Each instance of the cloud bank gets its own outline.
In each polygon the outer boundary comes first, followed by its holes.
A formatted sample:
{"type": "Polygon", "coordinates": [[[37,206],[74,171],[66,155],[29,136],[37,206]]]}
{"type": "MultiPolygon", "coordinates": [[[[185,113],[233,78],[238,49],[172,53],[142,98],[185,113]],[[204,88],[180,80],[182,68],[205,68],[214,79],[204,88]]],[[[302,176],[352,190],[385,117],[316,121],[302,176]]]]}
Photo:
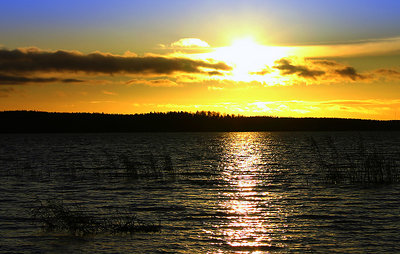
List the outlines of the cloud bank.
{"type": "MultiPolygon", "coordinates": [[[[298,59],[283,58],[274,62],[276,63],[272,68],[280,71],[280,75],[285,76],[291,76],[291,77],[307,81],[311,81],[315,83],[334,82],[369,82],[381,79],[386,80],[400,80],[400,71],[396,69],[378,69],[360,73],[354,67],[342,64],[335,61],[322,59],[304,59],[299,61],[298,59]]],[[[264,73],[268,76],[268,71],[264,73]]]]}
{"type": "Polygon", "coordinates": [[[139,57],[131,54],[122,56],[109,54],[98,52],[88,54],[84,54],[76,51],[44,51],[37,48],[28,48],[14,50],[0,49],[0,84],[11,84],[60,82],[80,82],[80,80],[49,78],[43,78],[31,75],[38,75],[46,73],[78,73],[88,75],[172,75],[177,73],[200,74],[210,75],[223,71],[231,70],[231,67],[222,62],[213,62],[201,60],[197,60],[181,57],[172,57],[174,58],[152,55],[139,57]]]}
{"type": "MultiPolygon", "coordinates": [[[[86,54],[76,51],[66,51],[62,50],[52,51],[47,51],[36,48],[20,48],[14,50],[0,49],[0,85],[10,85],[62,83],[100,83],[102,80],[93,80],[93,76],[126,76],[134,80],[140,80],[142,84],[150,86],[161,86],[168,87],[179,86],[183,83],[192,82],[200,82],[206,80],[230,80],[232,67],[221,61],[188,58],[185,54],[169,56],[151,55],[139,56],[131,52],[121,55],[98,52],[86,54]]],[[[275,61],[275,63],[262,69],[248,73],[249,75],[266,76],[277,77],[281,76],[289,78],[288,84],[292,84],[298,81],[305,81],[316,84],[342,82],[367,82],[379,80],[400,80],[400,69],[378,69],[361,73],[353,67],[332,60],[294,57],[285,57],[275,61]]],[[[187,38],[177,41],[176,45],[189,46],[202,45],[202,41],[194,38],[187,38]]],[[[139,82],[133,81],[126,83],[133,84],[139,82]]]]}

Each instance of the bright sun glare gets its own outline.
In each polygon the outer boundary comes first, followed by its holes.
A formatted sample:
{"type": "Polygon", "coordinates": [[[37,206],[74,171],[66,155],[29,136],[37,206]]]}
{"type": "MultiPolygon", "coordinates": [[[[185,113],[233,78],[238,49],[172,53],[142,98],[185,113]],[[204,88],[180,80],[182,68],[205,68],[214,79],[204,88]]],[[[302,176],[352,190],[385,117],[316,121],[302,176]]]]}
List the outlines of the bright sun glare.
{"type": "Polygon", "coordinates": [[[271,69],[275,61],[280,59],[288,55],[288,48],[273,46],[268,46],[259,44],[250,37],[242,37],[244,38],[235,39],[230,46],[217,48],[215,50],[211,55],[212,59],[220,60],[225,62],[233,67],[231,78],[236,81],[244,81],[248,82],[250,81],[273,82],[279,77],[276,72],[271,69]]]}
{"type": "Polygon", "coordinates": [[[242,37],[233,40],[230,46],[214,48],[210,48],[211,52],[192,54],[191,57],[198,59],[220,61],[225,63],[232,67],[231,71],[224,73],[227,75],[220,77],[215,76],[212,78],[223,79],[229,79],[235,81],[242,81],[247,82],[256,81],[271,85],[287,81],[287,78],[281,76],[278,70],[272,67],[274,66],[276,61],[294,53],[293,49],[289,47],[263,45],[258,43],[251,37],[242,37]]]}

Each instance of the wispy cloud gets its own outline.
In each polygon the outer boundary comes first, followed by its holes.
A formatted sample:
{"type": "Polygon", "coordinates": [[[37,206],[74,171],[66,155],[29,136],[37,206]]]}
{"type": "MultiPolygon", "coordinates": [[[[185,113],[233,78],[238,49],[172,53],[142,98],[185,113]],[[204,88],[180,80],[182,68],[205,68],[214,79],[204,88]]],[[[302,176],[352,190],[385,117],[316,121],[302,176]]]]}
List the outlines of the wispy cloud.
{"type": "Polygon", "coordinates": [[[12,88],[0,88],[0,97],[8,97],[10,93],[14,92],[16,90],[12,88]]]}
{"type": "Polygon", "coordinates": [[[398,69],[377,69],[373,71],[372,70],[371,74],[385,80],[393,81],[394,80],[400,80],[400,70],[398,69]]]}
{"type": "Polygon", "coordinates": [[[149,86],[154,87],[176,87],[180,86],[180,85],[173,81],[168,79],[162,78],[164,79],[154,79],[150,80],[144,79],[132,79],[127,82],[127,84],[132,85],[140,84],[149,86]]]}
{"type": "Polygon", "coordinates": [[[400,37],[391,37],[393,38],[373,39],[364,41],[360,41],[345,43],[340,43],[328,45],[315,45],[297,46],[289,47],[291,52],[299,56],[310,57],[339,57],[369,55],[377,55],[388,54],[400,51],[400,37]]]}
{"type": "Polygon", "coordinates": [[[208,86],[207,89],[213,91],[220,91],[224,89],[223,87],[215,86],[208,86]]]}
{"type": "Polygon", "coordinates": [[[114,96],[118,94],[117,93],[106,90],[103,90],[102,93],[106,95],[114,96]]]}
{"type": "Polygon", "coordinates": [[[173,48],[182,48],[186,49],[195,48],[209,48],[210,46],[208,43],[200,39],[196,38],[183,38],[170,44],[170,47],[173,48]]]}
{"type": "Polygon", "coordinates": [[[38,83],[53,83],[57,82],[64,83],[80,83],[84,81],[85,80],[70,78],[63,79],[57,78],[52,78],[34,77],[14,76],[8,75],[4,75],[0,73],[0,85],[17,85],[21,84],[38,83]]]}

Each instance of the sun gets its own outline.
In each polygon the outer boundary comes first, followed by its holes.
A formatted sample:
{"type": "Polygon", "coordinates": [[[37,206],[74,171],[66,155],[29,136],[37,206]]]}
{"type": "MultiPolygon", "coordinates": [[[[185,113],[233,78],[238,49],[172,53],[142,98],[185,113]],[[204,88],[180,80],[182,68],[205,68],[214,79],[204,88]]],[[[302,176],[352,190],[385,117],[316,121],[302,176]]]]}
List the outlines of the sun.
{"type": "Polygon", "coordinates": [[[212,55],[213,59],[222,60],[233,67],[231,78],[236,81],[243,81],[247,82],[254,81],[271,81],[271,79],[276,79],[276,72],[271,68],[276,60],[278,60],[288,55],[288,49],[284,47],[262,45],[257,43],[252,37],[249,36],[238,38],[232,40],[231,46],[216,48],[212,55]]]}
{"type": "MultiPolygon", "coordinates": [[[[268,85],[282,84],[289,81],[287,77],[281,76],[279,71],[273,67],[276,61],[294,53],[293,49],[289,47],[266,45],[260,44],[250,36],[245,36],[233,39],[232,42],[229,46],[217,47],[209,47],[208,52],[196,53],[190,53],[190,57],[194,59],[205,60],[203,61],[223,62],[232,67],[232,70],[224,72],[224,75],[220,76],[216,75],[208,78],[223,80],[230,80],[240,82],[249,82],[256,81],[268,85]]],[[[185,53],[179,52],[174,52],[173,56],[187,56],[185,53]]]]}
{"type": "Polygon", "coordinates": [[[264,51],[265,47],[256,43],[252,37],[244,37],[246,38],[235,39],[231,46],[225,48],[225,58],[234,65],[233,74],[236,80],[246,81],[250,81],[247,79],[251,79],[250,74],[252,73],[259,72],[266,68],[271,63],[271,59],[270,59],[264,55],[264,57],[260,57],[260,52],[264,51]]]}

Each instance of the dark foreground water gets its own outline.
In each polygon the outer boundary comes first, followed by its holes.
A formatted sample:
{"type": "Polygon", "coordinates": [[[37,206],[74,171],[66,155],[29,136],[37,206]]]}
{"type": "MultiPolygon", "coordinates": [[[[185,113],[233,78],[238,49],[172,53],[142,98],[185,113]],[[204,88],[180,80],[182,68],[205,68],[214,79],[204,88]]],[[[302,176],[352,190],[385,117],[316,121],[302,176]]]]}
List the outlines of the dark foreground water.
{"type": "Polygon", "coordinates": [[[339,158],[354,159],[362,149],[381,154],[397,165],[400,157],[400,132],[355,133],[351,132],[333,133],[165,133],[101,134],[28,134],[0,135],[0,252],[21,253],[192,253],[319,253],[387,253],[400,252],[400,184],[385,185],[329,184],[321,173],[316,161],[338,159],[331,154],[340,154],[339,158]],[[75,236],[67,232],[46,232],[32,219],[30,210],[46,199],[57,199],[68,205],[106,216],[117,210],[135,213],[139,219],[161,223],[163,229],[157,233],[112,234],[106,233],[83,236],[75,236]],[[311,143],[311,137],[317,143],[322,155],[318,155],[311,143]]]}

